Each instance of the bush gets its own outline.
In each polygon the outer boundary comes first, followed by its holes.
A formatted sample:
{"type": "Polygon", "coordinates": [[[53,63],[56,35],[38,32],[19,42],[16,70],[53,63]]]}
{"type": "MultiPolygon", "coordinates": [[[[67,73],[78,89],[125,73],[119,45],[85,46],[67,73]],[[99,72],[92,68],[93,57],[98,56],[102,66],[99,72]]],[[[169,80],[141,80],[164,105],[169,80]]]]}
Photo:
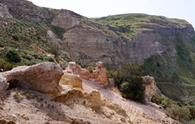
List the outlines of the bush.
{"type": "Polygon", "coordinates": [[[144,90],[142,86],[142,80],[141,76],[142,72],[142,66],[135,64],[129,64],[122,66],[120,69],[116,70],[109,71],[109,73],[110,77],[114,79],[115,85],[116,86],[117,86],[122,93],[122,96],[126,98],[135,100],[141,102],[145,101],[144,100],[144,90]]]}
{"type": "Polygon", "coordinates": [[[21,59],[18,53],[16,53],[18,52],[14,50],[10,50],[6,53],[6,57],[9,62],[17,63],[21,62],[21,59]]]}
{"type": "Polygon", "coordinates": [[[181,122],[189,122],[190,120],[195,118],[195,107],[190,106],[190,107],[185,106],[181,103],[176,103],[176,102],[172,100],[167,97],[163,96],[155,95],[154,97],[153,95],[152,102],[153,102],[157,104],[162,106],[165,110],[168,115],[172,118],[177,120],[181,122]]]}
{"type": "Polygon", "coordinates": [[[155,94],[152,98],[151,102],[152,100],[152,102],[162,106],[163,108],[172,107],[170,106],[177,103],[172,100],[164,96],[156,95],[155,94]]]}
{"type": "Polygon", "coordinates": [[[64,35],[65,31],[63,28],[56,26],[52,25],[51,28],[51,29],[58,37],[62,39],[63,37],[63,33],[64,35]]]}
{"type": "Polygon", "coordinates": [[[2,59],[0,59],[0,70],[1,68],[3,72],[4,71],[11,70],[14,66],[15,68],[15,65],[8,62],[2,59]]]}
{"type": "Polygon", "coordinates": [[[127,82],[128,81],[123,82],[120,86],[120,90],[122,93],[123,97],[130,99],[132,99],[136,101],[143,102],[144,102],[144,89],[142,85],[142,78],[140,77],[135,77],[133,78],[127,82]]]}
{"type": "Polygon", "coordinates": [[[125,81],[131,80],[133,78],[137,76],[140,76],[142,73],[142,66],[135,64],[128,64],[126,65],[125,65],[119,69],[117,70],[113,70],[109,72],[110,77],[114,79],[115,83],[116,86],[120,87],[120,84],[124,82],[125,81]]]}

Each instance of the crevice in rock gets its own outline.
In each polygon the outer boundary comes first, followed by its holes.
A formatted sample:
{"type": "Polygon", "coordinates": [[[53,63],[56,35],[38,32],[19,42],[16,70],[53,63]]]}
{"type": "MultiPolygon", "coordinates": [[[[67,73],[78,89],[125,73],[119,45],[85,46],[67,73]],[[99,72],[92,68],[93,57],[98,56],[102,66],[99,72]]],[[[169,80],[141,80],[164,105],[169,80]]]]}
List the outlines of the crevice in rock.
{"type": "Polygon", "coordinates": [[[7,89],[8,90],[15,89],[19,87],[18,83],[20,82],[17,80],[10,80],[9,82],[8,80],[9,86],[7,89]]]}

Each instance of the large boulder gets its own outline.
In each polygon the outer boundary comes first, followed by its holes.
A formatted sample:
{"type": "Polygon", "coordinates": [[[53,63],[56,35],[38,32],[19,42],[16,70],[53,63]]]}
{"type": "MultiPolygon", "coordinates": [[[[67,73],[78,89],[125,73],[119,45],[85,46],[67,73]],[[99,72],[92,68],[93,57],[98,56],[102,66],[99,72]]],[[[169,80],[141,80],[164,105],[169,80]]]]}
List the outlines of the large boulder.
{"type": "Polygon", "coordinates": [[[52,95],[56,95],[60,93],[61,91],[61,89],[59,83],[60,80],[62,75],[63,75],[63,70],[57,65],[53,63],[47,62],[43,62],[45,63],[42,63],[30,66],[23,66],[17,67],[13,69],[10,71],[3,73],[7,81],[8,82],[10,83],[10,87],[18,87],[25,88],[38,91],[44,93],[52,95]]]}

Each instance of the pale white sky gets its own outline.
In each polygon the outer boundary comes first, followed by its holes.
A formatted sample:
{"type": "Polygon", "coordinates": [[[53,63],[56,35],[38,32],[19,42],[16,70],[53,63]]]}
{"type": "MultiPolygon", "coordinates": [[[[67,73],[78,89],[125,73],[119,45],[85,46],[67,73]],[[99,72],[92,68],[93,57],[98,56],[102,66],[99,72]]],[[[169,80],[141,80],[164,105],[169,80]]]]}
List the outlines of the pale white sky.
{"type": "Polygon", "coordinates": [[[179,18],[184,19],[191,23],[195,28],[195,0],[28,0],[31,1],[35,4],[40,6],[59,9],[66,9],[71,10],[75,12],[84,16],[91,17],[99,17],[118,14],[133,13],[143,13],[155,15],[161,15],[173,18],[179,18]]]}

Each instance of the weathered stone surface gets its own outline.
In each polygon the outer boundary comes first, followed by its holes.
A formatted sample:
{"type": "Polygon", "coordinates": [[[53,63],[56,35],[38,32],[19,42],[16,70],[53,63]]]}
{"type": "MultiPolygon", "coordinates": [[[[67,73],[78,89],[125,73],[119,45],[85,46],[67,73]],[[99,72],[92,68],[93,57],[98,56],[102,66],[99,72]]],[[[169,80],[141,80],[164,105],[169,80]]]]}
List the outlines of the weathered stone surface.
{"type": "Polygon", "coordinates": [[[0,3],[0,17],[9,18],[13,17],[12,16],[9,12],[7,6],[0,3]]]}
{"type": "Polygon", "coordinates": [[[61,10],[57,16],[53,19],[52,24],[53,25],[63,28],[66,30],[75,26],[79,25],[80,21],[82,17],[82,16],[75,13],[71,11],[67,10],[61,10]]]}
{"type": "Polygon", "coordinates": [[[109,81],[107,72],[103,64],[103,62],[98,62],[96,65],[96,69],[94,70],[93,75],[95,77],[92,77],[96,80],[94,81],[100,82],[100,84],[105,86],[109,84],[108,83],[109,81]]]}
{"type": "Polygon", "coordinates": [[[99,111],[104,105],[104,101],[102,100],[100,92],[96,91],[93,91],[89,93],[83,91],[78,89],[70,89],[69,91],[56,97],[55,100],[55,101],[63,103],[67,105],[80,104],[87,106],[85,107],[89,107],[91,108],[95,111],[99,111]]]}
{"type": "Polygon", "coordinates": [[[76,62],[69,62],[69,63],[66,69],[65,68],[65,72],[73,75],[78,75],[82,78],[81,79],[89,80],[93,80],[105,86],[108,85],[109,80],[108,77],[107,72],[103,64],[103,62],[100,62],[96,63],[96,67],[95,70],[90,70],[93,72],[91,72],[88,70],[84,68],[81,68],[78,64],[77,66],[76,62]]]}
{"type": "Polygon", "coordinates": [[[57,65],[53,63],[47,62],[43,62],[45,63],[42,63],[30,66],[23,66],[17,67],[13,69],[10,71],[3,73],[3,74],[7,80],[7,82],[9,82],[11,86],[16,87],[28,88],[33,90],[40,91],[40,92],[54,95],[58,94],[60,91],[59,81],[61,77],[63,74],[63,70],[57,65]]]}
{"type": "Polygon", "coordinates": [[[68,66],[66,67],[65,72],[78,75],[82,78],[88,80],[91,78],[91,74],[90,74],[89,70],[85,69],[86,68],[81,68],[81,66],[77,64],[75,63],[77,62],[69,62],[68,66]]]}
{"type": "Polygon", "coordinates": [[[153,96],[157,94],[160,94],[160,91],[156,85],[156,83],[154,79],[154,77],[148,76],[143,76],[142,79],[142,84],[144,88],[144,99],[145,97],[144,101],[147,103],[150,103],[153,96]]]}
{"type": "Polygon", "coordinates": [[[79,98],[81,100],[84,96],[83,92],[81,90],[75,89],[73,89],[67,92],[68,93],[62,94],[60,95],[55,98],[55,101],[67,104],[68,105],[69,105],[73,104],[77,102],[78,103],[79,98]]]}
{"type": "Polygon", "coordinates": [[[92,107],[91,108],[95,111],[99,111],[104,104],[103,100],[102,100],[100,92],[96,91],[92,91],[91,93],[85,95],[85,97],[87,100],[86,106],[92,107]]]}
{"type": "Polygon", "coordinates": [[[4,92],[5,92],[5,91],[8,87],[9,86],[5,78],[0,74],[0,94],[4,92]]]}
{"type": "Polygon", "coordinates": [[[71,88],[81,88],[82,90],[82,80],[79,76],[79,75],[72,74],[68,73],[64,73],[64,74],[61,79],[60,82],[61,85],[69,85],[73,87],[71,88]]]}

